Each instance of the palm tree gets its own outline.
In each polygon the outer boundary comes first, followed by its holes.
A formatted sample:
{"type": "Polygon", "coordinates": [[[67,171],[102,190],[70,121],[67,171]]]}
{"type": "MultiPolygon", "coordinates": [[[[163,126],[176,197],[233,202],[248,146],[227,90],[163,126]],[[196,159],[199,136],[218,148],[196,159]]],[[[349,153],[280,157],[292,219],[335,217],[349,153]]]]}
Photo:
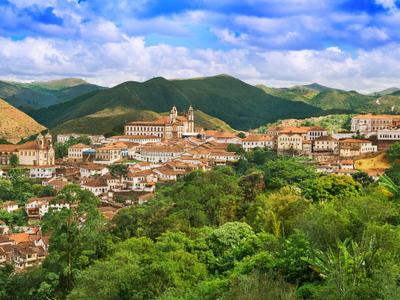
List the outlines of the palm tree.
{"type": "Polygon", "coordinates": [[[392,193],[395,198],[400,198],[400,186],[397,185],[390,177],[385,174],[386,175],[381,176],[379,180],[379,185],[383,187],[391,193],[392,193]]]}

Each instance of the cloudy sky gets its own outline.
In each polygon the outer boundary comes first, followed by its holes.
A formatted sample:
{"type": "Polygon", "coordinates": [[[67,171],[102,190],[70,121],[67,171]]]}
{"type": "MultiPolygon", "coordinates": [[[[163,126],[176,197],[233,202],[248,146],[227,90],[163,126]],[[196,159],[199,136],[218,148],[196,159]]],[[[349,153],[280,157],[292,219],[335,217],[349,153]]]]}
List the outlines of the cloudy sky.
{"type": "Polygon", "coordinates": [[[288,86],[301,83],[317,82],[334,87],[369,92],[393,86],[400,86],[400,1],[391,0],[128,0],[0,0],[0,78],[12,80],[41,80],[65,77],[81,77],[95,83],[110,86],[129,80],[144,80],[157,76],[169,78],[184,78],[205,76],[226,73],[251,83],[262,83],[272,86],[288,86]]]}

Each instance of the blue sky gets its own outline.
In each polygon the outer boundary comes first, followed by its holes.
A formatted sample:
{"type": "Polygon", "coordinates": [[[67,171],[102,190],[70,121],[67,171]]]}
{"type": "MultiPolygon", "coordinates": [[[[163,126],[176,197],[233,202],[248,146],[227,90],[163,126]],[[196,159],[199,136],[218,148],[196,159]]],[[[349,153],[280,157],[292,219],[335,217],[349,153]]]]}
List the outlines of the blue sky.
{"type": "Polygon", "coordinates": [[[96,83],[110,86],[128,80],[145,80],[155,76],[174,78],[196,77],[227,73],[251,83],[262,83],[274,86],[286,86],[300,83],[317,82],[341,88],[371,91],[396,85],[400,86],[400,4],[395,0],[193,0],[125,0],[119,1],[79,0],[0,0],[0,78],[16,80],[40,80],[70,76],[82,77],[96,83]]]}

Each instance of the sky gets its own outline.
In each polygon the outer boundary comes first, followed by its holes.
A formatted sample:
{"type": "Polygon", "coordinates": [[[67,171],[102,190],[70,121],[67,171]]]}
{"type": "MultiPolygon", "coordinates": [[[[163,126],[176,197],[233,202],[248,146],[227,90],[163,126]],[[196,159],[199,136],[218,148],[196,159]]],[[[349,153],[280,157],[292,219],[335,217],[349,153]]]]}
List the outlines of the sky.
{"type": "Polygon", "coordinates": [[[0,79],[25,81],[53,79],[67,77],[79,77],[104,86],[112,86],[128,80],[143,81],[159,75],[169,79],[211,76],[219,74],[229,74],[252,84],[264,84],[277,87],[316,82],[333,87],[364,92],[378,91],[393,86],[400,86],[400,0],[185,0],[0,0],[0,79]]]}

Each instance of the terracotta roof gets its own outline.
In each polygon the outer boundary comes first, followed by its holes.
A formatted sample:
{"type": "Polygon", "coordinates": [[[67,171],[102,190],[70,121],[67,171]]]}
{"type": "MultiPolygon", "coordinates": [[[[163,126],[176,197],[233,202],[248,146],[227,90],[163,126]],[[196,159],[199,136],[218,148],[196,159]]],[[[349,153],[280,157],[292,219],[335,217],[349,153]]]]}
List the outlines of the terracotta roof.
{"type": "Polygon", "coordinates": [[[326,131],[326,130],[320,127],[314,127],[296,126],[287,126],[289,127],[284,127],[278,132],[284,134],[288,133],[301,134],[305,134],[311,131],[326,131]]]}
{"type": "Polygon", "coordinates": [[[233,138],[237,137],[235,133],[227,132],[223,131],[225,132],[214,130],[207,130],[203,133],[207,136],[210,136],[216,138],[233,138]]]}
{"type": "Polygon", "coordinates": [[[345,140],[340,140],[340,143],[366,143],[370,142],[369,140],[353,139],[343,139],[345,140]]]}
{"type": "Polygon", "coordinates": [[[74,148],[81,149],[90,148],[90,146],[82,143],[78,143],[78,144],[73,145],[68,148],[74,148]]]}
{"type": "Polygon", "coordinates": [[[9,237],[10,239],[14,241],[18,244],[24,242],[28,242],[30,241],[30,237],[28,233],[17,233],[15,234],[11,234],[9,237]]]}
{"type": "Polygon", "coordinates": [[[121,142],[118,142],[114,143],[107,144],[104,146],[97,149],[99,150],[114,150],[123,149],[127,148],[127,145],[125,143],[121,142]]]}
{"type": "Polygon", "coordinates": [[[111,139],[160,139],[162,138],[155,135],[123,135],[121,136],[113,136],[109,138],[111,139]]]}
{"type": "Polygon", "coordinates": [[[273,139],[274,138],[270,135],[260,134],[253,134],[246,137],[247,138],[242,139],[242,141],[249,142],[266,141],[272,141],[273,139]]]}
{"type": "Polygon", "coordinates": [[[321,136],[315,139],[315,141],[338,141],[337,139],[329,135],[324,135],[326,136],[321,136]]]}
{"type": "Polygon", "coordinates": [[[106,178],[100,177],[98,178],[93,178],[86,180],[85,180],[82,182],[82,186],[93,187],[103,187],[108,186],[107,183],[106,178]]]}
{"type": "Polygon", "coordinates": [[[354,116],[353,119],[400,119],[400,115],[395,115],[381,114],[377,115],[371,114],[359,114],[361,115],[354,116]]]}

